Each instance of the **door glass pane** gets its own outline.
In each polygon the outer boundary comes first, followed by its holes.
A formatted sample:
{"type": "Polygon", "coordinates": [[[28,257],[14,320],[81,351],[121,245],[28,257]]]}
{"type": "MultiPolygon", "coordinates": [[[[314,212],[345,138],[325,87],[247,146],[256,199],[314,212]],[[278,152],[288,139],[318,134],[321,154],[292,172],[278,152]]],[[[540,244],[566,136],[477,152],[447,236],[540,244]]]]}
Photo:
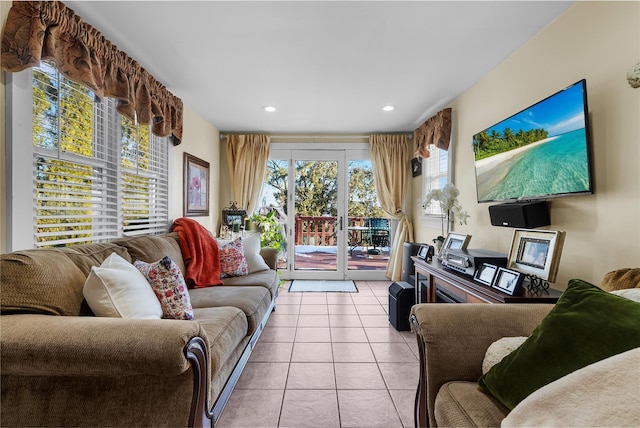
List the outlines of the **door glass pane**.
{"type": "MultiPolygon", "coordinates": [[[[282,232],[287,238],[287,220],[288,180],[288,173],[289,161],[282,159],[270,159],[267,164],[266,176],[262,191],[260,205],[259,203],[258,213],[265,215],[274,210],[274,216],[282,227],[282,232]]],[[[287,270],[287,247],[286,242],[283,244],[263,242],[269,239],[269,233],[263,233],[261,237],[263,246],[266,246],[279,248],[278,261],[278,270],[287,270]]],[[[274,240],[281,241],[279,237],[274,237],[274,240]]]]}
{"type": "Polygon", "coordinates": [[[334,271],[338,270],[337,255],[337,245],[338,183],[338,161],[310,160],[295,160],[295,219],[294,230],[295,244],[294,270],[313,270],[334,271]]]}
{"type": "Polygon", "coordinates": [[[349,160],[348,165],[348,219],[347,223],[348,229],[348,257],[347,270],[386,270],[390,247],[390,224],[379,204],[374,183],[372,166],[370,160],[349,160]]]}

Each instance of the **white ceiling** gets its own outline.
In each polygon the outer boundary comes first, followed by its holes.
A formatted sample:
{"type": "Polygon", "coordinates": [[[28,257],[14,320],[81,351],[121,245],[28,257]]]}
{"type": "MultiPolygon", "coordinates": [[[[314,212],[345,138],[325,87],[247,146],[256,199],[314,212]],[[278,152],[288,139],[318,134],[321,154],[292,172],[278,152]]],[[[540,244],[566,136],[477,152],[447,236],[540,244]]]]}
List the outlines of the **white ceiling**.
{"type": "Polygon", "coordinates": [[[136,60],[188,106],[222,131],[268,132],[272,134],[295,133],[357,133],[411,131],[471,86],[565,10],[572,2],[546,1],[318,1],[287,1],[71,1],[66,4],[122,50],[136,60]],[[260,108],[267,105],[277,106],[277,113],[267,113],[260,108]],[[398,106],[393,112],[382,112],[381,107],[388,104],[398,106]]]}

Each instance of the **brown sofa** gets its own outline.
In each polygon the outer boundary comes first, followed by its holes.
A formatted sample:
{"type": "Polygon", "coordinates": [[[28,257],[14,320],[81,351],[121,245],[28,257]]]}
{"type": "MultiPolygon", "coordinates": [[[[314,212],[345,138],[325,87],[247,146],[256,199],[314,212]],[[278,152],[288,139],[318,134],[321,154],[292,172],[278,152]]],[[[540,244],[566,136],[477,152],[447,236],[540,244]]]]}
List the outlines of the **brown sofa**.
{"type": "Polygon", "coordinates": [[[279,282],[276,267],[276,250],[262,249],[261,254],[271,269],[252,273],[244,277],[224,278],[224,286],[188,290],[196,320],[100,318],[94,316],[83,297],[83,286],[92,266],[98,266],[114,251],[128,261],[156,262],[166,255],[176,262],[184,274],[185,268],[176,232],[164,236],[125,238],[110,243],[81,245],[65,248],[24,250],[0,255],[1,314],[0,318],[1,396],[2,403],[0,425],[5,426],[212,426],[222,411],[255,344],[275,305],[279,282]]]}
{"type": "MultiPolygon", "coordinates": [[[[510,412],[503,404],[477,386],[482,373],[483,360],[490,345],[503,337],[529,336],[555,306],[550,304],[419,304],[412,307],[410,316],[413,329],[417,336],[420,356],[420,379],[416,398],[415,419],[416,426],[495,427],[500,425],[510,412]]],[[[640,287],[640,269],[635,268],[610,272],[605,277],[599,288],[609,291],[640,287]]]]}

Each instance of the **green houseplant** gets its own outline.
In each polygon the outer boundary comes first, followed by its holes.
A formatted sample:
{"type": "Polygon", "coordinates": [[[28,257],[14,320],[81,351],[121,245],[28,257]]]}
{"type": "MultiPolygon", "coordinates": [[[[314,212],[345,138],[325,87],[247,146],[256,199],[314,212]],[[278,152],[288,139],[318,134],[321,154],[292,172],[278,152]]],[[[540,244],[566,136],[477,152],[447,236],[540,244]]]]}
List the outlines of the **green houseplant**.
{"type": "Polygon", "coordinates": [[[279,254],[286,250],[286,238],[283,226],[278,221],[275,215],[276,211],[272,210],[265,214],[254,213],[250,218],[250,220],[261,234],[261,246],[277,249],[279,254]]]}

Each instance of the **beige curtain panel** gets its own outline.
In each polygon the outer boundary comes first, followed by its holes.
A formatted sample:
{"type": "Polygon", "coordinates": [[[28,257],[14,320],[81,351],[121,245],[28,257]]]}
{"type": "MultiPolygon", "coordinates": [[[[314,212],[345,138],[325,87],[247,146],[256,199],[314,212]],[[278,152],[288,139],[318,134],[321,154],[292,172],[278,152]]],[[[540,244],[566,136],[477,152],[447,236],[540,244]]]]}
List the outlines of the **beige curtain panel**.
{"type": "Polygon", "coordinates": [[[152,124],[152,132],[159,137],[171,137],[174,145],[180,144],[183,130],[183,105],[181,100],[170,92],[135,61],[108,41],[96,30],[59,1],[14,1],[7,18],[2,35],[1,48],[1,64],[3,71],[18,72],[30,67],[38,66],[43,59],[52,59],[62,75],[89,88],[99,97],[112,97],[119,100],[118,111],[123,115],[142,124],[152,124]]]}
{"type": "Polygon", "coordinates": [[[246,209],[247,213],[252,213],[257,206],[258,200],[264,181],[269,153],[270,143],[270,136],[252,134],[246,135],[232,134],[226,136],[227,148],[227,157],[230,174],[233,197],[243,209],[246,209]]]}
{"type": "Polygon", "coordinates": [[[419,127],[415,131],[416,150],[414,156],[421,158],[428,158],[430,154],[428,147],[431,143],[440,149],[448,150],[450,140],[452,123],[451,114],[452,116],[452,109],[448,108],[441,111],[426,121],[419,127]]]}
{"type": "Polygon", "coordinates": [[[403,210],[407,181],[410,168],[410,150],[405,133],[401,135],[370,135],[371,158],[376,189],[382,209],[389,217],[399,221],[393,240],[390,259],[387,267],[386,276],[394,281],[400,281],[402,272],[402,262],[403,242],[413,242],[413,226],[403,210]]]}

